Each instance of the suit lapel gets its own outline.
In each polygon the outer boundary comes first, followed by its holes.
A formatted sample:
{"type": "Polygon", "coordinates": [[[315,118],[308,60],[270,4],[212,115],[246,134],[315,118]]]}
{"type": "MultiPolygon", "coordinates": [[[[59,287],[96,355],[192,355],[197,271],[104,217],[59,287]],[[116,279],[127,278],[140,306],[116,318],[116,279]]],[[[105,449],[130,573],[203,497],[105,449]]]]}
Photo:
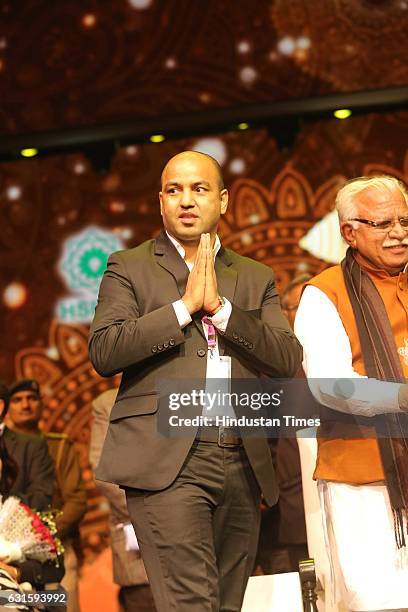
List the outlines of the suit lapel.
{"type": "Polygon", "coordinates": [[[161,232],[155,243],[155,254],[157,263],[174,277],[181,298],[184,295],[188,277],[189,271],[187,266],[175,247],[164,232],[161,232]]]}
{"type": "MultiPolygon", "coordinates": [[[[215,268],[217,279],[218,291],[219,295],[227,299],[232,303],[234,299],[237,281],[237,271],[233,268],[232,263],[228,254],[222,246],[215,260],[215,268]]],[[[219,351],[220,355],[224,355],[225,347],[221,337],[219,335],[219,351]]]]}
{"type": "Polygon", "coordinates": [[[217,279],[218,291],[219,295],[226,298],[231,302],[233,302],[234,298],[237,280],[237,272],[233,267],[229,256],[226,250],[222,246],[215,260],[215,268],[217,279]]]}

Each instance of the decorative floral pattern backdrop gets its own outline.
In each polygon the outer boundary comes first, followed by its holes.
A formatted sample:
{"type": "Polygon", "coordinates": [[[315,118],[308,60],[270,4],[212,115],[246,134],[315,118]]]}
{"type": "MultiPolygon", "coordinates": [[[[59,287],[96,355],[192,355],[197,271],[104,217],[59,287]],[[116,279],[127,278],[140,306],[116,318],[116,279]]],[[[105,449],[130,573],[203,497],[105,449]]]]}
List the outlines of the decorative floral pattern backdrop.
{"type": "Polygon", "coordinates": [[[0,236],[1,290],[0,319],[2,346],[0,357],[0,376],[9,382],[16,377],[32,376],[41,381],[45,397],[44,425],[47,430],[68,432],[77,443],[89,492],[89,509],[82,526],[85,553],[90,558],[105,545],[107,535],[106,506],[95,488],[88,462],[88,446],[92,399],[105,389],[117,385],[118,380],[103,380],[96,375],[87,358],[87,327],[83,325],[67,325],[55,320],[56,302],[69,292],[58,269],[62,257],[64,241],[90,225],[113,231],[123,244],[130,247],[156,234],[161,225],[157,196],[159,174],[167,158],[184,148],[203,147],[219,156],[231,193],[231,205],[220,226],[220,234],[224,245],[272,266],[282,288],[295,273],[301,263],[317,274],[326,264],[301,249],[298,244],[301,237],[333,208],[335,191],[346,178],[364,173],[385,172],[408,179],[408,113],[361,117],[342,122],[324,121],[308,125],[302,130],[292,151],[282,152],[264,130],[228,134],[215,138],[123,148],[114,157],[111,171],[104,175],[95,174],[88,161],[79,155],[20,162],[0,165],[0,213],[3,221],[0,236]]]}

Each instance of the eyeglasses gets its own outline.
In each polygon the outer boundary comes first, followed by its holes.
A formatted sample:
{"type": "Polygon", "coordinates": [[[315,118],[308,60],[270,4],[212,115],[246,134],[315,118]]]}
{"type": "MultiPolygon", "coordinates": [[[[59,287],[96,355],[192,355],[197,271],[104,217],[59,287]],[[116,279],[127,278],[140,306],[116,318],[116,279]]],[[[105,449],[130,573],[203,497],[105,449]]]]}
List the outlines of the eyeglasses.
{"type": "Polygon", "coordinates": [[[390,219],[382,221],[375,221],[364,219],[359,218],[349,219],[352,221],[356,221],[367,225],[379,231],[389,231],[397,222],[404,229],[408,229],[408,216],[407,216],[396,219],[398,220],[390,220],[390,219]]]}

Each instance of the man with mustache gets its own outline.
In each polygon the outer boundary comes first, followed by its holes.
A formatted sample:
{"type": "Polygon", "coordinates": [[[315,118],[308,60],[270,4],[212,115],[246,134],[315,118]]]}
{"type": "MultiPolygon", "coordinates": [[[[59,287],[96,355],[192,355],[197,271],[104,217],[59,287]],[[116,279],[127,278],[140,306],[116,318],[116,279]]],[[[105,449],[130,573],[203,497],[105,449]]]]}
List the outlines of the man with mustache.
{"type": "Polygon", "coordinates": [[[370,176],[351,180],[339,191],[336,201],[341,232],[349,247],[343,264],[329,268],[310,281],[304,291],[295,321],[295,331],[304,348],[304,368],[315,397],[328,408],[323,410],[324,421],[319,433],[318,456],[315,477],[318,481],[325,518],[331,558],[342,593],[342,604],[352,611],[406,610],[408,606],[407,514],[408,510],[407,387],[405,383],[408,372],[408,291],[407,271],[408,253],[408,193],[404,184],[391,176],[370,176]]]}
{"type": "MultiPolygon", "coordinates": [[[[158,612],[238,612],[241,608],[245,587],[253,566],[259,531],[261,489],[267,503],[272,504],[277,501],[277,489],[269,447],[264,437],[242,437],[240,430],[213,424],[189,427],[182,435],[164,436],[159,423],[169,419],[168,404],[160,400],[160,381],[171,380],[172,391],[184,385],[189,391],[206,388],[215,377],[227,386],[230,380],[243,379],[259,384],[260,376],[288,377],[296,373],[301,357],[300,347],[281,311],[273,274],[270,268],[222,247],[217,232],[220,216],[227,211],[228,193],[224,186],[219,164],[211,156],[186,150],[172,158],[164,168],[159,198],[165,232],[133,249],[112,255],[102,282],[89,342],[90,356],[97,371],[105,377],[122,371],[122,378],[96,475],[98,479],[114,482],[125,488],[129,513],[139,544],[158,612]]],[[[181,404],[176,414],[186,418],[203,416],[203,406],[181,404]]]]}

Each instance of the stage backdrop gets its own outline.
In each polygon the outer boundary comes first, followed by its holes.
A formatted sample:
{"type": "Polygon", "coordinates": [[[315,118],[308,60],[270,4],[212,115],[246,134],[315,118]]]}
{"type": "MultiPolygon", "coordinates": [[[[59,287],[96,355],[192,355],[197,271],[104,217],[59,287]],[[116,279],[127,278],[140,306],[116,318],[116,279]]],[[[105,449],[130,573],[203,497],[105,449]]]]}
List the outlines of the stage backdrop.
{"type": "Polygon", "coordinates": [[[60,0],[53,2],[46,0],[3,0],[0,4],[0,133],[17,133],[104,123],[214,108],[222,108],[257,102],[266,102],[403,85],[408,85],[407,52],[408,0],[174,0],[60,0]]]}
{"type": "MultiPolygon", "coordinates": [[[[299,241],[332,210],[336,191],[345,179],[363,174],[388,173],[408,179],[408,112],[394,114],[361,116],[344,121],[329,120],[309,123],[302,128],[292,149],[281,151],[265,130],[238,132],[199,139],[123,148],[116,153],[109,173],[97,174],[84,156],[76,154],[0,165],[0,211],[1,215],[0,252],[1,278],[0,330],[1,338],[0,377],[10,382],[17,377],[35,377],[41,383],[45,399],[43,426],[48,430],[67,433],[76,440],[89,493],[89,509],[81,527],[85,559],[91,561],[105,548],[107,535],[106,505],[94,485],[88,459],[88,447],[92,399],[103,390],[118,384],[118,379],[100,379],[87,359],[88,324],[108,254],[114,250],[131,247],[155,235],[161,226],[157,193],[161,170],[169,157],[186,148],[193,148],[214,154],[221,163],[231,195],[231,205],[220,226],[220,236],[224,245],[273,267],[280,287],[305,267],[315,274],[328,264],[300,247],[299,241]]],[[[322,224],[315,231],[313,252],[326,256],[333,245],[325,238],[331,235],[322,224]]]]}

